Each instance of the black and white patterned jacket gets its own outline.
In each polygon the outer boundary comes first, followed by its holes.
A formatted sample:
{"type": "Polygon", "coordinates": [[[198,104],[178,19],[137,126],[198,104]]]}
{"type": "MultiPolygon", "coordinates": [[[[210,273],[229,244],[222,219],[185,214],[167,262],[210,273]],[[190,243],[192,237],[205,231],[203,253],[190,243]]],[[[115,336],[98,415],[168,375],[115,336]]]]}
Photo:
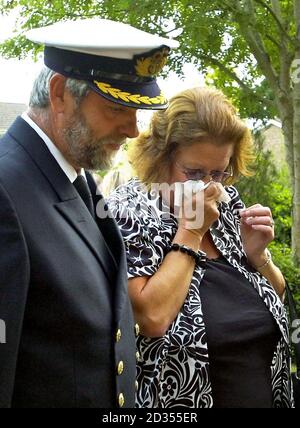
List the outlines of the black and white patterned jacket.
{"type": "MultiPolygon", "coordinates": [[[[137,407],[173,407],[180,406],[198,408],[209,408],[213,406],[212,390],[210,379],[208,351],[199,288],[200,284],[205,272],[203,268],[196,266],[188,295],[180,312],[164,337],[151,339],[141,336],[136,340],[140,358],[138,365],[138,379],[137,407]]],[[[128,277],[152,276],[157,272],[172,242],[178,226],[177,220],[171,215],[166,215],[166,208],[159,197],[146,191],[139,179],[132,179],[127,184],[120,187],[111,195],[108,201],[109,207],[119,226],[125,243],[128,265],[128,277]]],[[[281,337],[274,355],[271,368],[273,399],[273,406],[277,408],[292,408],[288,328],[288,324],[284,306],[272,287],[264,277],[248,265],[240,237],[239,212],[244,206],[235,187],[227,187],[226,189],[231,199],[229,203],[220,203],[220,217],[210,230],[215,245],[228,262],[247,278],[262,299],[273,316],[281,332],[281,337]]]]}

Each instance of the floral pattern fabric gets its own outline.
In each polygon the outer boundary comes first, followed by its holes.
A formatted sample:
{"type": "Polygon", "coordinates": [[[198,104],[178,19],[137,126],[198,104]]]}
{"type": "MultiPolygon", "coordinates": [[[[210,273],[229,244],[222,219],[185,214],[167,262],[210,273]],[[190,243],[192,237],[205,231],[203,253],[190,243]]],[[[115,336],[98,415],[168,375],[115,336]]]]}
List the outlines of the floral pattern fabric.
{"type": "MultiPolygon", "coordinates": [[[[137,345],[140,356],[137,368],[137,379],[139,387],[137,393],[137,407],[160,408],[174,407],[213,408],[213,400],[209,368],[209,356],[200,295],[200,285],[206,269],[196,266],[187,297],[181,310],[164,337],[154,338],[138,337],[137,345]]],[[[138,179],[133,179],[128,183],[118,188],[109,198],[108,205],[120,228],[126,248],[128,265],[128,278],[154,275],[160,267],[177,231],[178,223],[175,217],[168,212],[168,208],[157,194],[148,192],[138,179]]],[[[272,287],[264,277],[248,265],[240,237],[239,211],[244,207],[235,188],[231,186],[226,188],[231,199],[229,203],[219,204],[220,217],[210,230],[215,245],[226,260],[248,279],[272,314],[281,332],[281,337],[274,355],[271,368],[273,399],[273,407],[286,408],[293,406],[290,379],[290,363],[288,339],[288,324],[284,306],[272,287]]]]}

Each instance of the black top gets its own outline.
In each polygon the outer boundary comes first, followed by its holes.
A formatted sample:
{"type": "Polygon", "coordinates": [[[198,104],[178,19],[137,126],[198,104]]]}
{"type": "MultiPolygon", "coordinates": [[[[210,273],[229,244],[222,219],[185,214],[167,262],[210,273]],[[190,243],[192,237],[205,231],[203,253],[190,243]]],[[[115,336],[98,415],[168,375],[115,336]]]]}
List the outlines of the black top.
{"type": "Polygon", "coordinates": [[[204,317],[206,327],[214,408],[272,408],[271,372],[270,368],[276,345],[280,337],[279,329],[271,314],[257,292],[245,277],[232,266],[223,258],[207,261],[207,269],[203,278],[200,291],[204,317]]]}

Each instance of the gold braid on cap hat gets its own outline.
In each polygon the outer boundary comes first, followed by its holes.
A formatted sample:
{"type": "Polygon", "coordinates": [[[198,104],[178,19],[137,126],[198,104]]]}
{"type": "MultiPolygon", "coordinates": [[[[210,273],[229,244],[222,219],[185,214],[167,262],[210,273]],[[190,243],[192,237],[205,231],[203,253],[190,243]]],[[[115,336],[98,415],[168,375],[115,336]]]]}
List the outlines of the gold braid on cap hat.
{"type": "Polygon", "coordinates": [[[124,92],[120,89],[116,88],[113,88],[110,84],[102,82],[94,81],[94,83],[103,93],[111,96],[116,99],[120,99],[125,102],[129,103],[131,102],[138,105],[143,104],[151,105],[162,104],[166,103],[166,99],[162,93],[159,96],[151,98],[147,96],[143,96],[139,94],[131,94],[128,92],[124,92]]]}

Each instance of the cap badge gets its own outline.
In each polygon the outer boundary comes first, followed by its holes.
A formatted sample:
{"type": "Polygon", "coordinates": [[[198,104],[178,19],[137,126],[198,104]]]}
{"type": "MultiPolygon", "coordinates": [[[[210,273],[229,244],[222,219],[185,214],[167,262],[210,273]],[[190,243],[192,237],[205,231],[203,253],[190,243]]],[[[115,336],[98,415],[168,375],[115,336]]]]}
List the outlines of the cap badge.
{"type": "Polygon", "coordinates": [[[149,52],[150,55],[146,55],[144,54],[135,56],[136,61],[135,68],[137,76],[146,77],[157,76],[166,64],[168,59],[168,55],[170,50],[168,47],[164,47],[154,51],[149,52]]]}

